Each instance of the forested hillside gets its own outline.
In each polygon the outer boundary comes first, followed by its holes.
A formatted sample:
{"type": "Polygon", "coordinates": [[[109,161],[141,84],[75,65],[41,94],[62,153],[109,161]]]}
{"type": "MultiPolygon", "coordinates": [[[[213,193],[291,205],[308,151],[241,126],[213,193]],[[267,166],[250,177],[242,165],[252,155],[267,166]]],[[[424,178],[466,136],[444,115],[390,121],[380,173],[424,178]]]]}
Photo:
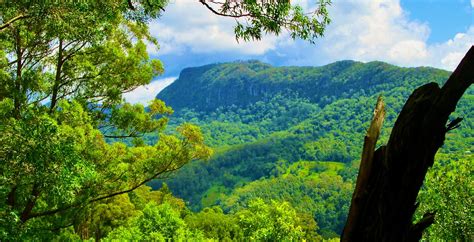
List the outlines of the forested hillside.
{"type": "Polygon", "coordinates": [[[447,19],[445,15],[451,9],[442,4],[442,23],[452,23],[442,39],[430,35],[430,23],[412,16],[401,1],[375,1],[355,2],[323,0],[297,3],[293,1],[189,1],[185,0],[15,1],[0,1],[0,241],[393,241],[474,241],[473,222],[473,166],[474,139],[472,114],[474,107],[474,51],[472,26],[462,25],[454,18],[465,15],[466,3],[447,19]],[[321,64],[344,58],[375,61],[370,62],[342,61],[319,67],[282,67],[286,65],[321,64]],[[407,66],[422,64],[451,70],[459,62],[454,73],[429,67],[404,68],[374,60],[383,60],[407,66]],[[222,62],[252,57],[282,66],[277,67],[257,61],[222,62]],[[173,83],[176,70],[183,70],[173,83]],[[471,48],[460,62],[461,53],[471,48]],[[215,64],[182,69],[205,63],[215,64]]]}
{"type": "Polygon", "coordinates": [[[268,96],[284,92],[294,92],[314,103],[324,106],[333,102],[338,99],[372,95],[401,86],[406,96],[411,92],[411,87],[416,87],[429,80],[440,83],[446,80],[449,75],[446,71],[427,67],[413,68],[401,68],[381,62],[364,63],[352,61],[341,61],[321,67],[274,67],[258,61],[249,61],[229,63],[216,64],[184,69],[177,80],[159,94],[158,98],[163,100],[177,111],[183,108],[192,108],[198,111],[214,111],[217,107],[242,106],[264,100],[268,96]]]}
{"type": "MultiPolygon", "coordinates": [[[[380,62],[363,63],[351,61],[342,61],[320,67],[275,67],[256,61],[217,64],[185,69],[177,80],[157,96],[176,110],[171,121],[171,127],[184,122],[191,122],[201,127],[207,144],[214,148],[215,154],[208,162],[197,161],[186,166],[166,182],[176,196],[184,199],[193,210],[198,211],[206,207],[217,205],[225,212],[233,213],[246,207],[252,199],[260,198],[268,202],[272,200],[289,202],[300,213],[315,219],[318,227],[317,232],[327,238],[340,235],[345,222],[357,172],[364,137],[378,95],[382,95],[387,106],[387,116],[379,143],[385,143],[395,119],[412,90],[421,85],[430,82],[443,83],[449,76],[449,72],[432,68],[403,68],[380,62]]],[[[441,152],[446,165],[457,159],[467,163],[473,160],[474,140],[472,113],[474,109],[474,91],[472,87],[463,97],[453,117],[464,117],[461,127],[451,131],[441,152]]],[[[151,184],[156,188],[160,187],[160,181],[151,184]]]]}

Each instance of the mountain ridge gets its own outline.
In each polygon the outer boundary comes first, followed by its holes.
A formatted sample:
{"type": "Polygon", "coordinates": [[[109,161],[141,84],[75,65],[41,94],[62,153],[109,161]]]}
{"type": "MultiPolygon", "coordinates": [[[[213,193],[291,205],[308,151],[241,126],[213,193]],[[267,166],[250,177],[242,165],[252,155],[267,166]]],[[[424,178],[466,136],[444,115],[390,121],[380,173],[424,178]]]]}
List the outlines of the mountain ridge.
{"type": "Polygon", "coordinates": [[[315,103],[328,104],[333,100],[325,100],[332,97],[370,96],[380,89],[387,89],[401,85],[395,81],[404,80],[421,84],[425,82],[427,77],[432,76],[434,81],[440,84],[448,78],[450,72],[430,67],[400,67],[383,62],[377,61],[365,63],[348,60],[344,60],[317,67],[305,67],[293,66],[275,67],[259,61],[244,61],[212,64],[196,67],[185,68],[180,74],[178,79],[159,93],[157,97],[175,109],[190,108],[207,112],[215,110],[219,107],[235,106],[243,106],[260,101],[267,95],[271,96],[288,91],[298,93],[301,97],[306,98],[315,103]]]}

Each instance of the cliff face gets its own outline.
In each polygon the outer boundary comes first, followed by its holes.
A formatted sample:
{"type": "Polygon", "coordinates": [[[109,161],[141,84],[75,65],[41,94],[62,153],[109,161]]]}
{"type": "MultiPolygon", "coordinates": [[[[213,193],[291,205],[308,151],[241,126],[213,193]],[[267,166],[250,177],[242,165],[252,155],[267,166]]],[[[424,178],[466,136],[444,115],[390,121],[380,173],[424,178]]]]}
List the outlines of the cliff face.
{"type": "Polygon", "coordinates": [[[184,69],[176,81],[158,94],[157,98],[161,99],[176,110],[184,108],[191,108],[200,111],[211,111],[217,108],[234,105],[241,106],[256,102],[279,93],[296,93],[300,96],[322,105],[332,102],[334,98],[344,97],[365,96],[405,85],[411,86],[426,83],[427,78],[434,77],[431,81],[441,82],[440,76],[448,76],[450,72],[429,68],[401,68],[381,62],[364,63],[351,61],[342,61],[319,67],[276,67],[256,61],[237,62],[209,65],[184,69]]]}

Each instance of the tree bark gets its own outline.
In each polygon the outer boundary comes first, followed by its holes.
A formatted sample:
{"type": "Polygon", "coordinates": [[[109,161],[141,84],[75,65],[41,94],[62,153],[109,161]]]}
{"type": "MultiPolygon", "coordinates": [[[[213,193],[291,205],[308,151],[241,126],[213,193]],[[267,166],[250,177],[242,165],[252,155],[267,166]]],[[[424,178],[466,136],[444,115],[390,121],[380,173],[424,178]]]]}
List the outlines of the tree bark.
{"type": "MultiPolygon", "coordinates": [[[[342,241],[420,241],[423,232],[434,220],[434,214],[428,213],[416,224],[412,223],[413,215],[417,207],[416,198],[424,180],[428,168],[432,166],[436,152],[443,144],[446,134],[453,125],[446,126],[450,115],[454,110],[463,93],[471,86],[474,80],[474,47],[471,48],[442,88],[435,83],[430,83],[417,88],[408,99],[398,117],[396,121],[387,145],[374,150],[366,150],[367,138],[364,147],[364,153],[347,221],[342,236],[342,241]]],[[[375,114],[373,122],[377,121],[375,114]]]]}
{"type": "Polygon", "coordinates": [[[57,100],[57,96],[58,94],[61,76],[61,71],[63,63],[63,40],[59,38],[58,56],[56,68],[56,74],[54,83],[52,91],[52,94],[50,106],[50,114],[54,111],[57,100]]]}

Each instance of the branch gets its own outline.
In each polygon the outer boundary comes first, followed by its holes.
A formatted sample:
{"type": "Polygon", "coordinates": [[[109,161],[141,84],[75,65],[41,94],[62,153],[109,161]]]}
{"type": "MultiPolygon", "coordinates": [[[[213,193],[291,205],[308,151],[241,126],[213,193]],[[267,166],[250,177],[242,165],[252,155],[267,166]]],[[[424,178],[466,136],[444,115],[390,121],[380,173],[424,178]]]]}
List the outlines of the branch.
{"type": "MultiPolygon", "coordinates": [[[[36,213],[30,213],[24,222],[30,219],[40,217],[51,215],[61,212],[65,211],[72,208],[79,207],[96,202],[109,198],[119,195],[131,192],[148,182],[158,177],[159,175],[174,171],[178,168],[173,169],[169,169],[174,160],[181,154],[182,148],[178,153],[173,156],[165,167],[156,173],[134,186],[128,189],[102,196],[85,202],[72,204],[64,207],[59,208],[52,210],[36,213]]],[[[187,140],[183,140],[183,147],[187,145],[187,140]]],[[[188,162],[184,162],[182,165],[178,166],[179,168],[188,162]]]]}
{"type": "MultiPolygon", "coordinates": [[[[100,73],[96,75],[87,76],[83,76],[74,78],[70,78],[66,79],[66,81],[61,83],[59,86],[59,88],[61,88],[74,82],[79,81],[79,82],[78,86],[86,82],[85,81],[99,77],[102,74],[100,73]]],[[[65,79],[65,78],[64,74],[61,78],[61,79],[65,79]]]]}
{"type": "Polygon", "coordinates": [[[206,4],[206,0],[199,0],[199,2],[205,6],[213,13],[220,16],[236,18],[245,17],[252,17],[252,15],[250,14],[244,14],[236,15],[226,14],[222,12],[219,12],[214,9],[207,3],[206,4]]]}
{"type": "Polygon", "coordinates": [[[8,192],[7,201],[7,205],[12,206],[10,207],[15,207],[16,201],[16,194],[15,194],[17,190],[17,185],[14,185],[11,189],[9,193],[8,192]]]}
{"type": "Polygon", "coordinates": [[[150,181],[165,171],[160,171],[160,172],[151,177],[146,179],[142,182],[137,185],[136,185],[129,189],[113,193],[100,197],[81,203],[77,203],[73,204],[63,207],[52,210],[36,213],[32,213],[23,221],[25,222],[30,219],[34,218],[47,216],[51,215],[68,210],[72,208],[76,208],[109,198],[119,195],[131,192],[148,182],[150,181]]]}
{"type": "Polygon", "coordinates": [[[63,40],[59,38],[58,60],[57,58],[56,73],[54,83],[52,91],[52,95],[51,99],[50,108],[49,112],[51,113],[54,111],[57,100],[57,94],[58,94],[61,75],[61,69],[64,62],[63,61],[63,40]]]}
{"type": "Polygon", "coordinates": [[[130,134],[128,135],[102,135],[106,138],[129,138],[140,137],[139,135],[135,134],[130,134]]]}
{"type": "Polygon", "coordinates": [[[413,225],[412,225],[410,229],[411,241],[420,241],[422,237],[423,231],[427,228],[432,224],[434,223],[435,218],[435,214],[434,212],[432,213],[425,213],[420,221],[413,225]]]}
{"type": "Polygon", "coordinates": [[[474,44],[469,50],[455,70],[446,82],[441,89],[441,94],[437,100],[435,104],[439,110],[439,112],[443,113],[445,116],[449,116],[451,112],[453,112],[459,100],[467,89],[473,84],[474,80],[474,44]]]}
{"type": "MultiPolygon", "coordinates": [[[[362,213],[364,205],[364,199],[367,194],[367,184],[371,174],[373,165],[374,151],[383,123],[385,116],[384,102],[379,95],[374,112],[373,118],[365,136],[359,172],[357,179],[356,184],[352,198],[349,215],[343,233],[350,236],[356,228],[357,222],[360,216],[364,216],[362,213]]],[[[344,242],[347,237],[342,239],[344,242]]]]}
{"type": "MultiPolygon", "coordinates": [[[[75,49],[73,50],[68,54],[64,56],[63,63],[67,61],[67,60],[73,56],[83,48],[87,43],[88,42],[83,42],[83,43],[79,45],[79,44],[73,47],[72,49],[75,49]],[[77,47],[78,46],[80,47],[77,47]]],[[[66,48],[65,46],[64,49],[66,48]]]]}
{"type": "Polygon", "coordinates": [[[24,209],[21,214],[20,216],[20,220],[24,223],[25,222],[29,219],[29,216],[35,205],[37,199],[40,194],[39,186],[36,182],[33,186],[31,194],[31,196],[27,202],[24,209]]]}
{"type": "Polygon", "coordinates": [[[460,122],[464,119],[459,117],[455,119],[448,124],[446,128],[446,131],[450,131],[460,127],[460,122]]]}
{"type": "Polygon", "coordinates": [[[133,5],[132,0],[128,0],[128,2],[127,0],[129,8],[133,11],[137,10],[136,9],[133,5]]]}
{"type": "Polygon", "coordinates": [[[8,27],[15,22],[19,20],[24,18],[28,18],[30,16],[21,14],[11,19],[5,23],[0,26],[0,31],[1,31],[6,28],[8,27]]]}

